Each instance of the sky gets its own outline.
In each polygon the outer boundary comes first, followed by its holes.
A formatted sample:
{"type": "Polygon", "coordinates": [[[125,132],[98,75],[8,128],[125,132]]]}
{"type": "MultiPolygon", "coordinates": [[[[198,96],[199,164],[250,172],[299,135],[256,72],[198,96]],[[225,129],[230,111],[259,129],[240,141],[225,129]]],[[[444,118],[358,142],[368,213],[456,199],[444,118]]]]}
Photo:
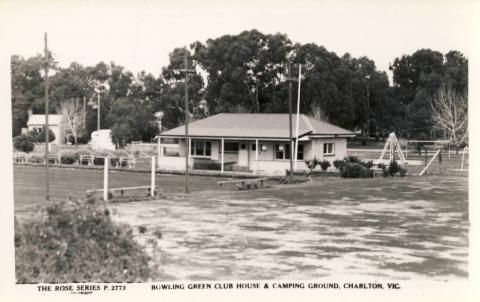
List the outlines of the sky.
{"type": "Polygon", "coordinates": [[[67,66],[74,61],[87,65],[113,61],[135,73],[144,70],[157,76],[168,63],[168,55],[175,47],[182,47],[196,41],[201,42],[227,34],[237,34],[244,30],[257,29],[264,33],[285,33],[294,42],[306,43],[313,42],[324,47],[340,56],[348,51],[353,57],[366,56],[375,61],[378,69],[386,71],[395,58],[422,48],[429,48],[445,53],[453,49],[461,51],[468,57],[471,47],[470,29],[472,5],[469,1],[310,1],[305,0],[289,1],[211,1],[156,1],[150,0],[128,1],[12,1],[0,0],[0,31],[2,47],[10,54],[17,54],[27,57],[43,52],[43,34],[48,31],[48,44],[60,66],[67,66]]]}

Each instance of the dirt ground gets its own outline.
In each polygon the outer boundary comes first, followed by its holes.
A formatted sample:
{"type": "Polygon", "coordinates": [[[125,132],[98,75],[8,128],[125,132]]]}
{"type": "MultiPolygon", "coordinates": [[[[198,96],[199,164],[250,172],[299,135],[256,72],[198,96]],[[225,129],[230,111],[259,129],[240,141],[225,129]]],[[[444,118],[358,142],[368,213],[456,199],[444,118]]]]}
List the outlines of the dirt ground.
{"type": "Polygon", "coordinates": [[[112,205],[115,220],[134,226],[137,240],[145,246],[157,265],[160,280],[288,279],[341,278],[403,279],[452,280],[466,278],[468,274],[468,178],[464,176],[440,176],[430,175],[425,177],[384,178],[353,180],[334,178],[317,178],[313,183],[298,185],[286,185],[270,189],[236,192],[206,191],[189,195],[175,194],[161,200],[118,204],[112,205]],[[146,233],[139,234],[140,225],[146,228],[146,233]]]}

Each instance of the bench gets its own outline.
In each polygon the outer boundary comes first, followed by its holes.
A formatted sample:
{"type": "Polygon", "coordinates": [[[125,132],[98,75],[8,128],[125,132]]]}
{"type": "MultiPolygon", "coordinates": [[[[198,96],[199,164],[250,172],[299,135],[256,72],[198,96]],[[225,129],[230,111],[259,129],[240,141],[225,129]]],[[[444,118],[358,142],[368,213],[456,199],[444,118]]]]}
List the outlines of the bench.
{"type": "Polygon", "coordinates": [[[257,178],[253,179],[243,179],[239,180],[221,181],[220,181],[216,183],[222,187],[226,184],[236,184],[237,190],[246,190],[253,189],[262,188],[265,186],[264,182],[269,179],[267,178],[257,178]]]}
{"type": "MultiPolygon", "coordinates": [[[[129,191],[139,190],[140,191],[146,191],[146,192],[150,197],[151,187],[152,186],[137,186],[135,187],[130,187],[112,188],[108,189],[108,192],[113,194],[115,192],[120,192],[120,197],[124,197],[125,193],[129,191]]],[[[86,193],[87,195],[92,194],[103,193],[104,189],[90,189],[92,190],[87,190],[86,193]]],[[[155,188],[154,194],[155,196],[164,194],[163,190],[157,190],[157,188],[155,188]]]]}
{"type": "Polygon", "coordinates": [[[61,162],[61,154],[59,154],[49,153],[48,158],[49,162],[55,164],[60,164],[61,162]]]}
{"type": "Polygon", "coordinates": [[[90,155],[79,155],[78,165],[83,165],[85,161],[87,164],[88,165],[93,166],[94,156],[90,155]]]}

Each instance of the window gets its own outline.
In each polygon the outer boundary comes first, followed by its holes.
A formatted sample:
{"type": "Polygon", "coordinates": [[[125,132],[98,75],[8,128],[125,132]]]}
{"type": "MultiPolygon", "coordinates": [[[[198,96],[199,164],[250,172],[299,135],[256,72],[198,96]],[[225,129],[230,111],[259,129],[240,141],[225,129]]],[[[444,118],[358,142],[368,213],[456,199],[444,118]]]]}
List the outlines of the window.
{"type": "Polygon", "coordinates": [[[284,159],[284,148],[283,144],[276,144],[275,147],[275,158],[278,159],[284,159]]]}
{"type": "Polygon", "coordinates": [[[332,143],[325,143],[324,146],[324,155],[334,155],[334,144],[332,143]]]}
{"type": "Polygon", "coordinates": [[[193,156],[211,156],[211,142],[207,141],[203,141],[193,140],[195,141],[191,141],[190,155],[193,156]]]}
{"type": "Polygon", "coordinates": [[[256,143],[252,143],[251,146],[251,151],[256,151],[256,143]]]}
{"type": "Polygon", "coordinates": [[[225,142],[224,145],[224,151],[227,152],[235,153],[239,151],[239,144],[236,142],[225,142]]]}
{"type": "Polygon", "coordinates": [[[242,143],[240,148],[241,150],[245,150],[246,148],[246,144],[244,143],[242,143]]]}
{"type": "Polygon", "coordinates": [[[275,159],[290,159],[291,152],[290,149],[290,144],[288,143],[285,144],[283,143],[279,144],[275,144],[275,159]]]}
{"type": "Polygon", "coordinates": [[[298,144],[297,156],[297,160],[303,160],[304,158],[304,145],[302,144],[298,144]]]}

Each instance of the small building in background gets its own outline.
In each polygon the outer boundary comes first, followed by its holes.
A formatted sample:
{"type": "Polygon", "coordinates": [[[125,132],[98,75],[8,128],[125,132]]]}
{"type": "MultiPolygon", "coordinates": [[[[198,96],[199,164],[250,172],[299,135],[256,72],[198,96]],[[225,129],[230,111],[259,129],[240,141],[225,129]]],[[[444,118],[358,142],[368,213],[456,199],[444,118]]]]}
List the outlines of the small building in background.
{"type": "Polygon", "coordinates": [[[111,130],[109,129],[101,129],[103,130],[99,130],[92,132],[91,137],[91,145],[93,150],[115,150],[115,146],[112,141],[111,134],[111,130]]]}
{"type": "MultiPolygon", "coordinates": [[[[62,115],[58,114],[49,114],[49,129],[53,132],[55,136],[55,140],[50,143],[55,144],[64,144],[64,140],[66,133],[66,128],[67,126],[62,115]]],[[[38,131],[36,132],[42,131],[45,126],[45,114],[33,114],[29,109],[29,117],[27,123],[27,132],[34,131],[38,131]]]]}

